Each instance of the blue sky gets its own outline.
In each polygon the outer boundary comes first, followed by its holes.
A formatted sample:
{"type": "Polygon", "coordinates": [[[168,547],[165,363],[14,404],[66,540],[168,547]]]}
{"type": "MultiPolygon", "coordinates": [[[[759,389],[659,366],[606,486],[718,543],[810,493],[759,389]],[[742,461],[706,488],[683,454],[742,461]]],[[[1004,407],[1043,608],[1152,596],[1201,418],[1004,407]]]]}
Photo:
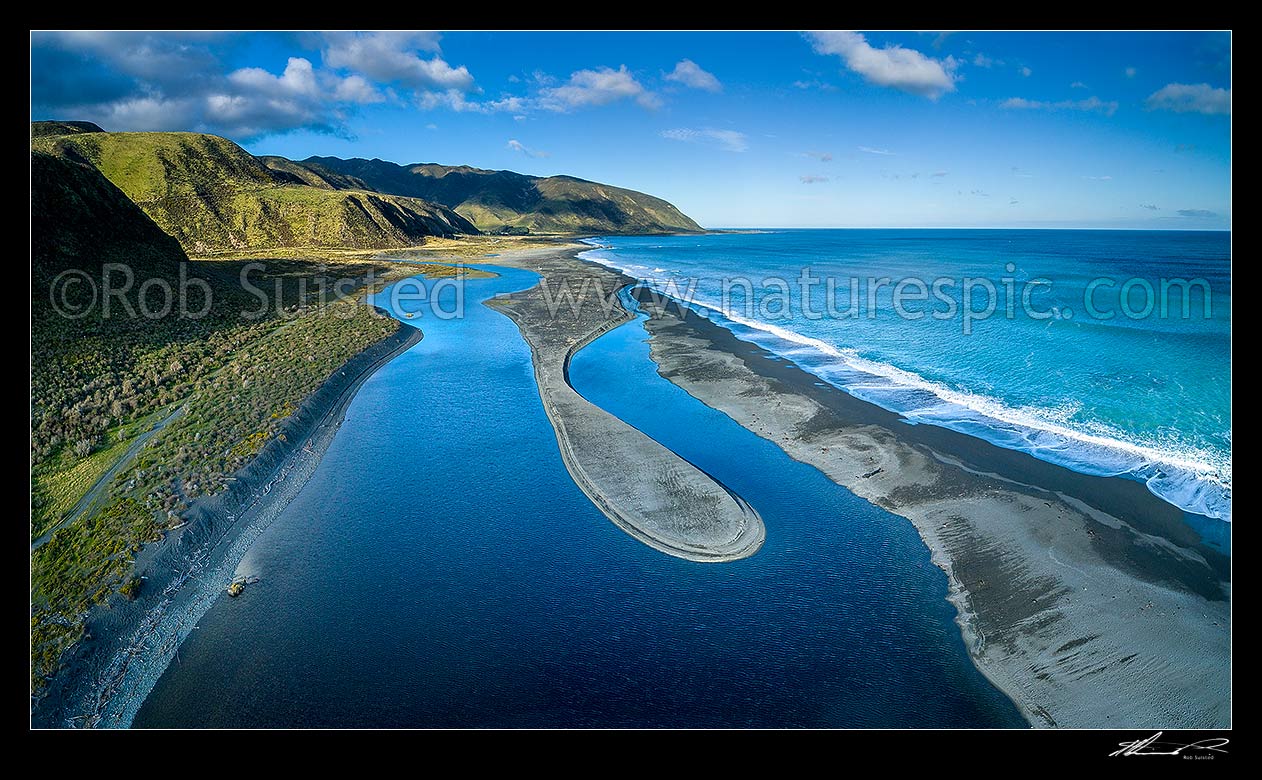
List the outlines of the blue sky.
{"type": "Polygon", "coordinates": [[[1231,39],[1228,33],[470,33],[33,33],[32,40],[32,118],[93,120],[108,130],[196,130],[225,135],[255,154],[351,156],[510,169],[537,175],[567,174],[637,189],[666,198],[706,226],[915,226],[1161,228],[1230,228],[1231,39]]]}

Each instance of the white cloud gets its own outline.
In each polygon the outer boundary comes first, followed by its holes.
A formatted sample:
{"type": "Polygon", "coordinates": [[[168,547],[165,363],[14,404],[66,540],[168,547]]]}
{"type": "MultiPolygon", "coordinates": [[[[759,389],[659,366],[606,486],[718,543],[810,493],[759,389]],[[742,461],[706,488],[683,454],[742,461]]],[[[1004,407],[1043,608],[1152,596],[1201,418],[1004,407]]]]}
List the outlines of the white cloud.
{"type": "Polygon", "coordinates": [[[722,91],[722,83],[711,73],[706,71],[689,59],[683,59],[675,65],[674,70],[663,77],[667,80],[680,83],[686,86],[716,93],[722,91]]]}
{"type": "Polygon", "coordinates": [[[492,112],[519,113],[526,110],[529,106],[529,101],[525,98],[518,96],[506,96],[496,100],[486,101],[481,104],[483,112],[492,112]]]}
{"type": "Polygon", "coordinates": [[[99,107],[89,115],[96,123],[107,129],[121,129],[143,131],[184,130],[198,125],[206,108],[207,100],[189,99],[171,99],[148,97],[122,99],[99,107]]]}
{"type": "Polygon", "coordinates": [[[917,51],[896,45],[889,45],[880,49],[873,47],[862,34],[851,31],[820,31],[807,34],[817,53],[841,56],[850,70],[859,74],[872,83],[935,99],[955,89],[954,70],[959,62],[949,56],[942,60],[933,59],[917,51]]]}
{"type": "Polygon", "coordinates": [[[433,110],[439,108],[446,108],[458,112],[483,112],[485,104],[468,100],[465,93],[457,88],[442,91],[426,90],[416,93],[416,105],[424,110],[433,110]]]}
{"type": "Polygon", "coordinates": [[[876,148],[865,146],[858,146],[858,150],[865,153],[877,155],[893,155],[897,153],[889,150],[876,148]]]}
{"type": "Polygon", "coordinates": [[[1003,64],[1002,61],[998,61],[980,52],[979,52],[973,57],[972,64],[975,66],[985,68],[990,68],[997,64],[1003,64]]]}
{"type": "Polygon", "coordinates": [[[1176,212],[1181,216],[1195,218],[1214,218],[1219,216],[1217,213],[1209,210],[1201,209],[1180,209],[1176,212]]]}
{"type": "MultiPolygon", "coordinates": [[[[228,70],[216,55],[212,35],[188,33],[70,33],[32,36],[32,61],[51,58],[56,67],[35,67],[35,72],[57,73],[57,81],[33,80],[32,105],[45,113],[95,120],[112,130],[197,130],[245,140],[301,128],[316,132],[345,134],[347,119],[358,106],[395,98],[392,91],[364,74],[317,67],[304,57],[290,57],[279,74],[257,66],[228,70]],[[75,64],[72,70],[63,65],[67,60],[75,64]]],[[[428,46],[425,36],[412,37],[414,46],[428,46]]]]}
{"type": "Polygon", "coordinates": [[[1032,75],[1032,69],[1027,66],[1022,66],[1020,69],[1021,76],[1028,77],[1032,75]]]}
{"type": "Polygon", "coordinates": [[[443,91],[429,90],[419,91],[415,96],[415,104],[423,110],[446,109],[461,113],[491,114],[496,113],[514,113],[513,119],[520,121],[527,117],[522,113],[537,106],[532,99],[519,96],[506,96],[493,100],[472,100],[461,90],[452,89],[443,91]]]}
{"type": "Polygon", "coordinates": [[[258,67],[242,68],[229,73],[221,84],[205,96],[203,122],[213,127],[228,128],[235,135],[247,137],[300,127],[329,131],[335,130],[329,123],[330,116],[338,113],[337,104],[356,104],[378,102],[384,99],[363,77],[353,76],[343,78],[331,73],[317,73],[311,63],[304,58],[290,57],[280,76],[258,67]]]}
{"type": "Polygon", "coordinates": [[[510,139],[507,143],[507,148],[531,158],[546,158],[552,156],[548,152],[532,149],[527,147],[516,139],[510,139]]]}
{"type": "Polygon", "coordinates": [[[1003,101],[1000,105],[1004,109],[1031,110],[1072,110],[1103,113],[1108,116],[1112,116],[1120,105],[1115,101],[1102,101],[1097,97],[1093,96],[1082,100],[1043,101],[1014,97],[1003,101]]]}
{"type": "Polygon", "coordinates": [[[937,178],[946,177],[948,174],[948,172],[944,170],[938,170],[930,174],[931,177],[937,178]]]}
{"type": "Polygon", "coordinates": [[[712,145],[729,152],[743,152],[748,150],[748,140],[745,134],[737,131],[706,128],[699,129],[685,128],[662,130],[661,137],[677,141],[712,145]]]}
{"type": "Polygon", "coordinates": [[[1110,175],[1086,175],[1086,176],[1081,177],[1088,180],[1101,181],[1110,181],[1114,178],[1110,175]]]}
{"type": "Polygon", "coordinates": [[[566,112],[577,108],[606,105],[624,99],[632,99],[644,108],[656,108],[660,106],[660,99],[641,84],[623,64],[617,70],[607,67],[575,71],[564,85],[541,88],[537,102],[539,107],[549,111],[566,112]]]}
{"type": "Polygon", "coordinates": [[[363,104],[382,102],[386,99],[370,82],[358,75],[352,75],[336,82],[333,93],[335,98],[340,101],[363,104]]]}
{"type": "Polygon", "coordinates": [[[830,162],[834,159],[831,153],[815,151],[810,151],[803,153],[803,156],[815,159],[824,163],[830,162]]]}
{"type": "Polygon", "coordinates": [[[812,89],[817,89],[823,91],[837,91],[838,88],[834,85],[820,80],[797,80],[793,82],[793,86],[799,89],[805,90],[812,89]]]}
{"type": "Polygon", "coordinates": [[[276,76],[261,68],[253,67],[239,69],[229,74],[228,81],[240,88],[263,95],[275,97],[308,97],[315,96],[318,90],[313,66],[307,59],[290,57],[282,75],[276,76]]]}
{"type": "Polygon", "coordinates": [[[801,183],[806,184],[824,183],[829,181],[829,177],[817,175],[803,175],[799,177],[801,183]]]}
{"type": "Polygon", "coordinates": [[[1127,78],[1134,78],[1137,73],[1137,68],[1132,66],[1125,68],[1124,72],[1127,78]]]}
{"type": "Polygon", "coordinates": [[[1075,81],[1070,84],[1070,88],[1081,89],[1087,89],[1089,88],[1086,84],[1081,81],[1075,81]]]}
{"type": "Polygon", "coordinates": [[[419,55],[418,51],[437,52],[437,38],[431,33],[408,33],[379,32],[375,33],[330,33],[325,35],[326,45],[323,53],[324,63],[329,67],[346,69],[380,82],[400,83],[413,88],[470,90],[474,84],[474,79],[465,66],[453,67],[439,56],[427,59],[419,55]]]}
{"type": "Polygon", "coordinates": [[[1231,113],[1231,89],[1212,88],[1209,84],[1192,84],[1170,83],[1155,92],[1147,98],[1146,105],[1149,110],[1164,110],[1182,113],[1199,113],[1211,115],[1225,115],[1231,113]]]}

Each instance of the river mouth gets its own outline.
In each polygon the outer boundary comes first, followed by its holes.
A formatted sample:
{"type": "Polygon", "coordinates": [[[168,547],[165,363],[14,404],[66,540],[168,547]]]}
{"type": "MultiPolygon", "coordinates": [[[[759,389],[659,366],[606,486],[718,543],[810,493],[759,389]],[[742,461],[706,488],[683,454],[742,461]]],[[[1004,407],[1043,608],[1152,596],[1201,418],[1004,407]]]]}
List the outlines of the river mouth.
{"type": "Polygon", "coordinates": [[[584,397],[674,450],[754,503],[767,523],[767,541],[755,556],[717,566],[666,556],[634,540],[606,520],[568,476],[541,404],[527,347],[511,321],[477,301],[534,284],[532,273],[495,267],[496,279],[467,281],[464,318],[441,321],[422,312],[406,320],[424,330],[426,338],[365,382],[313,478],[248,551],[236,572],[261,577],[237,599],[220,598],[200,621],[134,719],[135,726],[670,727],[674,726],[987,727],[1026,725],[1013,705],[976,670],[964,648],[943,575],[911,525],[855,496],[656,375],[638,319],[605,334],[574,355],[569,378],[584,397]]]}

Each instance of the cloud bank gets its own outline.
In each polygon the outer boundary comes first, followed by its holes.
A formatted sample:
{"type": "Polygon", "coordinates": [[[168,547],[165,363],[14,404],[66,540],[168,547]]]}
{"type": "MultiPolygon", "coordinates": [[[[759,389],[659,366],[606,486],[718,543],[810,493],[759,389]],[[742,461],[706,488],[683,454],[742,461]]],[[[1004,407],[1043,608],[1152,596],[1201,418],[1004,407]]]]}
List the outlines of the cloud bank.
{"type": "Polygon", "coordinates": [[[817,53],[841,57],[848,69],[860,75],[870,83],[903,91],[936,100],[943,94],[955,90],[957,60],[949,56],[941,60],[931,58],[915,50],[892,44],[879,49],[872,46],[862,34],[852,31],[819,31],[807,33],[817,53]]]}
{"type": "Polygon", "coordinates": [[[1227,115],[1231,113],[1231,89],[1215,88],[1205,83],[1195,85],[1178,83],[1170,83],[1155,92],[1146,99],[1146,107],[1150,110],[1162,110],[1180,113],[1199,113],[1209,115],[1227,115]]]}

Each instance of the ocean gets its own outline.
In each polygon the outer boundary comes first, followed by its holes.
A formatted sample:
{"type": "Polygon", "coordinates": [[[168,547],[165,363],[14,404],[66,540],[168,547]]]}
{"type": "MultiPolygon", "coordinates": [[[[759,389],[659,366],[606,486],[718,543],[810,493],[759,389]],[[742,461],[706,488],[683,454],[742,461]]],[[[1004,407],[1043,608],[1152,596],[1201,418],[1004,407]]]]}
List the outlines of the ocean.
{"type": "Polygon", "coordinates": [[[744,231],[691,236],[607,237],[587,240],[594,248],[583,256],[625,272],[850,393],[904,415],[909,422],[945,426],[1088,474],[1129,476],[1145,482],[1155,494],[1194,515],[1224,521],[1231,518],[1231,294],[1229,232],[849,229],[744,231]]]}
{"type": "Polygon", "coordinates": [[[701,565],[661,554],[622,532],[593,506],[566,472],[533,378],[529,350],[511,321],[477,301],[535,284],[534,273],[496,268],[499,278],[467,282],[464,319],[435,319],[427,302],[407,302],[426,338],[366,380],[313,478],[248,551],[236,572],[261,578],[234,600],[223,595],[200,620],[139,711],[133,725],[251,727],[1025,727],[1017,708],[972,664],[947,595],[948,583],[911,523],[861,499],[657,375],[641,318],[608,332],[576,354],[569,377],[581,394],[663,442],[754,503],[768,527],[767,543],[750,559],[701,565]]]}

